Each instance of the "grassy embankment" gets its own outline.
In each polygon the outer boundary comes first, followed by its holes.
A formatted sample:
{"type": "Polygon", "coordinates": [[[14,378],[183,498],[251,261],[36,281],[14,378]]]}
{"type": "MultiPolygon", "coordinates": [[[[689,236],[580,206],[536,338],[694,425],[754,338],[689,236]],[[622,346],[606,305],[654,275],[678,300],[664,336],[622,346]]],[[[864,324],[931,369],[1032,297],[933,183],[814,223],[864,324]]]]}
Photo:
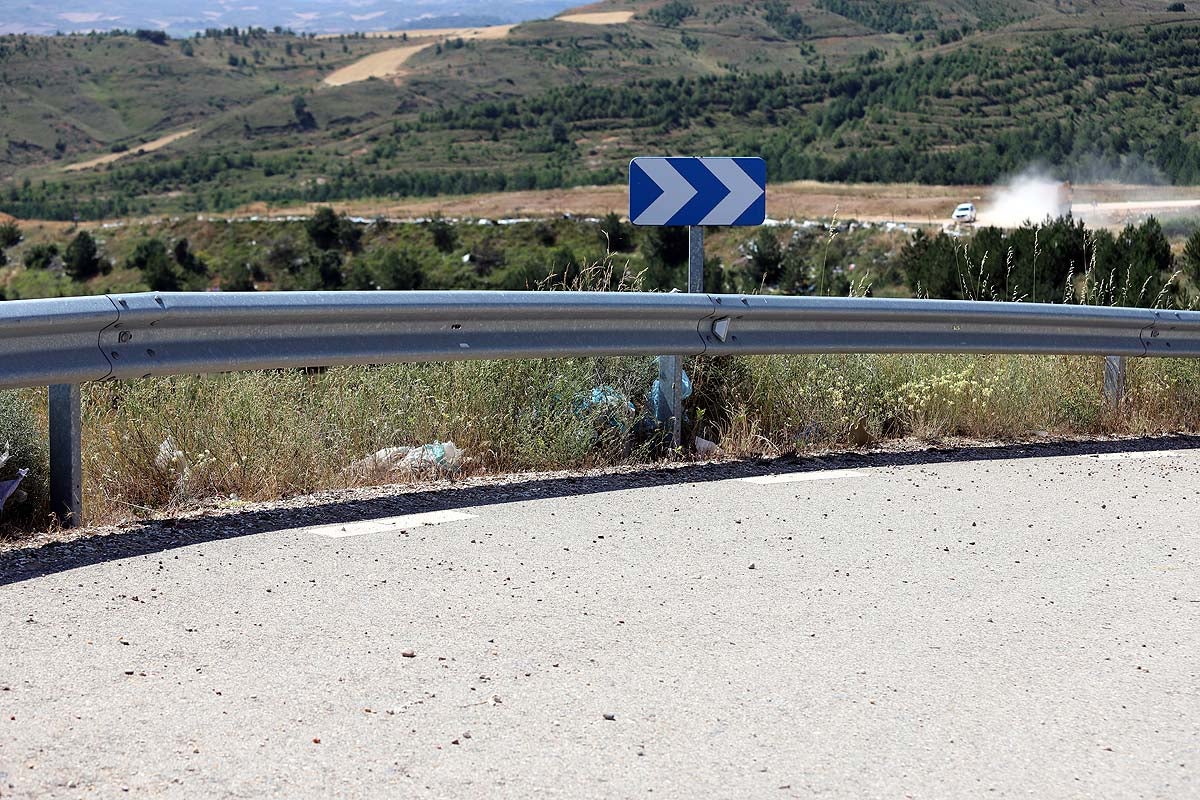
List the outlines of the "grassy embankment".
{"type": "MultiPolygon", "coordinates": [[[[168,513],[205,501],[265,500],[328,488],[415,480],[405,473],[347,471],[352,462],[383,447],[452,440],[467,453],[463,475],[654,462],[649,444],[634,444],[601,413],[577,413],[574,401],[602,383],[620,389],[644,412],[644,396],[654,373],[651,359],[622,358],[461,363],[332,369],[316,376],[294,371],[160,379],[84,387],[84,485],[92,523],[168,513]],[[183,456],[173,461],[159,459],[161,444],[168,439],[183,456]]],[[[956,437],[984,440],[1017,439],[1043,434],[1072,436],[1200,431],[1200,364],[1182,360],[1132,360],[1126,404],[1114,413],[1101,400],[1102,360],[1077,357],[854,355],[848,356],[758,357],[689,360],[696,391],[688,404],[691,432],[719,442],[723,456],[738,457],[852,447],[855,429],[867,431],[878,445],[905,436],[932,443],[956,437]]],[[[44,391],[21,392],[38,409],[45,409],[44,391]]],[[[23,527],[44,527],[44,520],[23,527]]]]}

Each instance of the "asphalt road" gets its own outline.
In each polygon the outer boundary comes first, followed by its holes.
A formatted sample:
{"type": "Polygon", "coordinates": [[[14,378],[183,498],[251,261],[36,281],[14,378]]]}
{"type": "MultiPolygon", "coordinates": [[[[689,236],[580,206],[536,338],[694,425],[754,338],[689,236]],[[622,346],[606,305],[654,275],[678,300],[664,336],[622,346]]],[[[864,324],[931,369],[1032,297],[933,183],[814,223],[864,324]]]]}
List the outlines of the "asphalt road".
{"type": "Polygon", "coordinates": [[[0,555],[0,797],[647,797],[1196,798],[1200,783],[1200,449],[1145,453],[1163,443],[1144,442],[1097,455],[1094,448],[1032,448],[697,468],[616,479],[559,479],[241,514],[0,555]],[[413,520],[386,519],[409,512],[436,515],[413,520]]]}

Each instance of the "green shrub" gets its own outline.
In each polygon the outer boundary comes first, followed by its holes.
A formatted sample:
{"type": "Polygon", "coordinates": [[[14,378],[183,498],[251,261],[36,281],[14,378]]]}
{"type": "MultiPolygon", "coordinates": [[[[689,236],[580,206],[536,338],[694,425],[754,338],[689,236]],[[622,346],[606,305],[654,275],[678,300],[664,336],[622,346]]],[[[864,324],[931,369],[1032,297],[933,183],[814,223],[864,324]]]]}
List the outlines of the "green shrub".
{"type": "Polygon", "coordinates": [[[101,264],[96,243],[92,236],[87,231],[81,231],[68,245],[65,252],[65,270],[74,280],[85,281],[100,273],[101,264]]]}
{"type": "Polygon", "coordinates": [[[0,392],[0,482],[16,478],[20,469],[27,469],[28,473],[20,485],[21,495],[11,496],[0,513],[0,534],[28,527],[30,523],[44,518],[48,507],[48,454],[45,433],[41,430],[34,407],[24,392],[0,392]]]}
{"type": "Polygon", "coordinates": [[[34,245],[29,248],[24,257],[24,264],[27,269],[48,269],[54,260],[59,254],[59,250],[56,244],[50,243],[40,243],[34,245]]]}
{"type": "Polygon", "coordinates": [[[152,291],[178,291],[182,288],[179,274],[170,261],[165,244],[157,239],[145,238],[138,242],[125,264],[126,268],[139,271],[152,291]]]}
{"type": "Polygon", "coordinates": [[[8,248],[20,243],[22,236],[19,226],[14,222],[9,221],[0,225],[0,249],[8,248]]]}

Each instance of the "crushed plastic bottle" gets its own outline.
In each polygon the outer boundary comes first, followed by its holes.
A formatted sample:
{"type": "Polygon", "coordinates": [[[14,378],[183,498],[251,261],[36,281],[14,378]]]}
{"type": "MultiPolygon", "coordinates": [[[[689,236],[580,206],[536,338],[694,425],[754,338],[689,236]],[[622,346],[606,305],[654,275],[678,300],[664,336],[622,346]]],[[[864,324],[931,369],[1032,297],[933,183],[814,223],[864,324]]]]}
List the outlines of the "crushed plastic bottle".
{"type": "Polygon", "coordinates": [[[439,469],[450,471],[457,469],[462,459],[462,451],[451,441],[443,442],[435,442],[414,448],[408,452],[400,462],[399,467],[413,471],[423,471],[439,469]]]}
{"type": "Polygon", "coordinates": [[[370,455],[351,464],[346,468],[345,472],[358,475],[368,475],[374,473],[389,472],[397,468],[405,457],[414,449],[410,447],[402,446],[381,449],[370,455]]]}

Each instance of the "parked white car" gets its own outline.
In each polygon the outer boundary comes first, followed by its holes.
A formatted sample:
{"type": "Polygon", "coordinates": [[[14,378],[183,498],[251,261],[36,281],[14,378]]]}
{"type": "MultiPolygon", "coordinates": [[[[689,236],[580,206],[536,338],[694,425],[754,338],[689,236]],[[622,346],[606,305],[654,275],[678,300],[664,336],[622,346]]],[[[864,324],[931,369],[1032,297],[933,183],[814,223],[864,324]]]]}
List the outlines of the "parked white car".
{"type": "Polygon", "coordinates": [[[973,203],[964,203],[956,207],[952,215],[952,221],[962,223],[974,223],[976,220],[976,209],[973,203]]]}

